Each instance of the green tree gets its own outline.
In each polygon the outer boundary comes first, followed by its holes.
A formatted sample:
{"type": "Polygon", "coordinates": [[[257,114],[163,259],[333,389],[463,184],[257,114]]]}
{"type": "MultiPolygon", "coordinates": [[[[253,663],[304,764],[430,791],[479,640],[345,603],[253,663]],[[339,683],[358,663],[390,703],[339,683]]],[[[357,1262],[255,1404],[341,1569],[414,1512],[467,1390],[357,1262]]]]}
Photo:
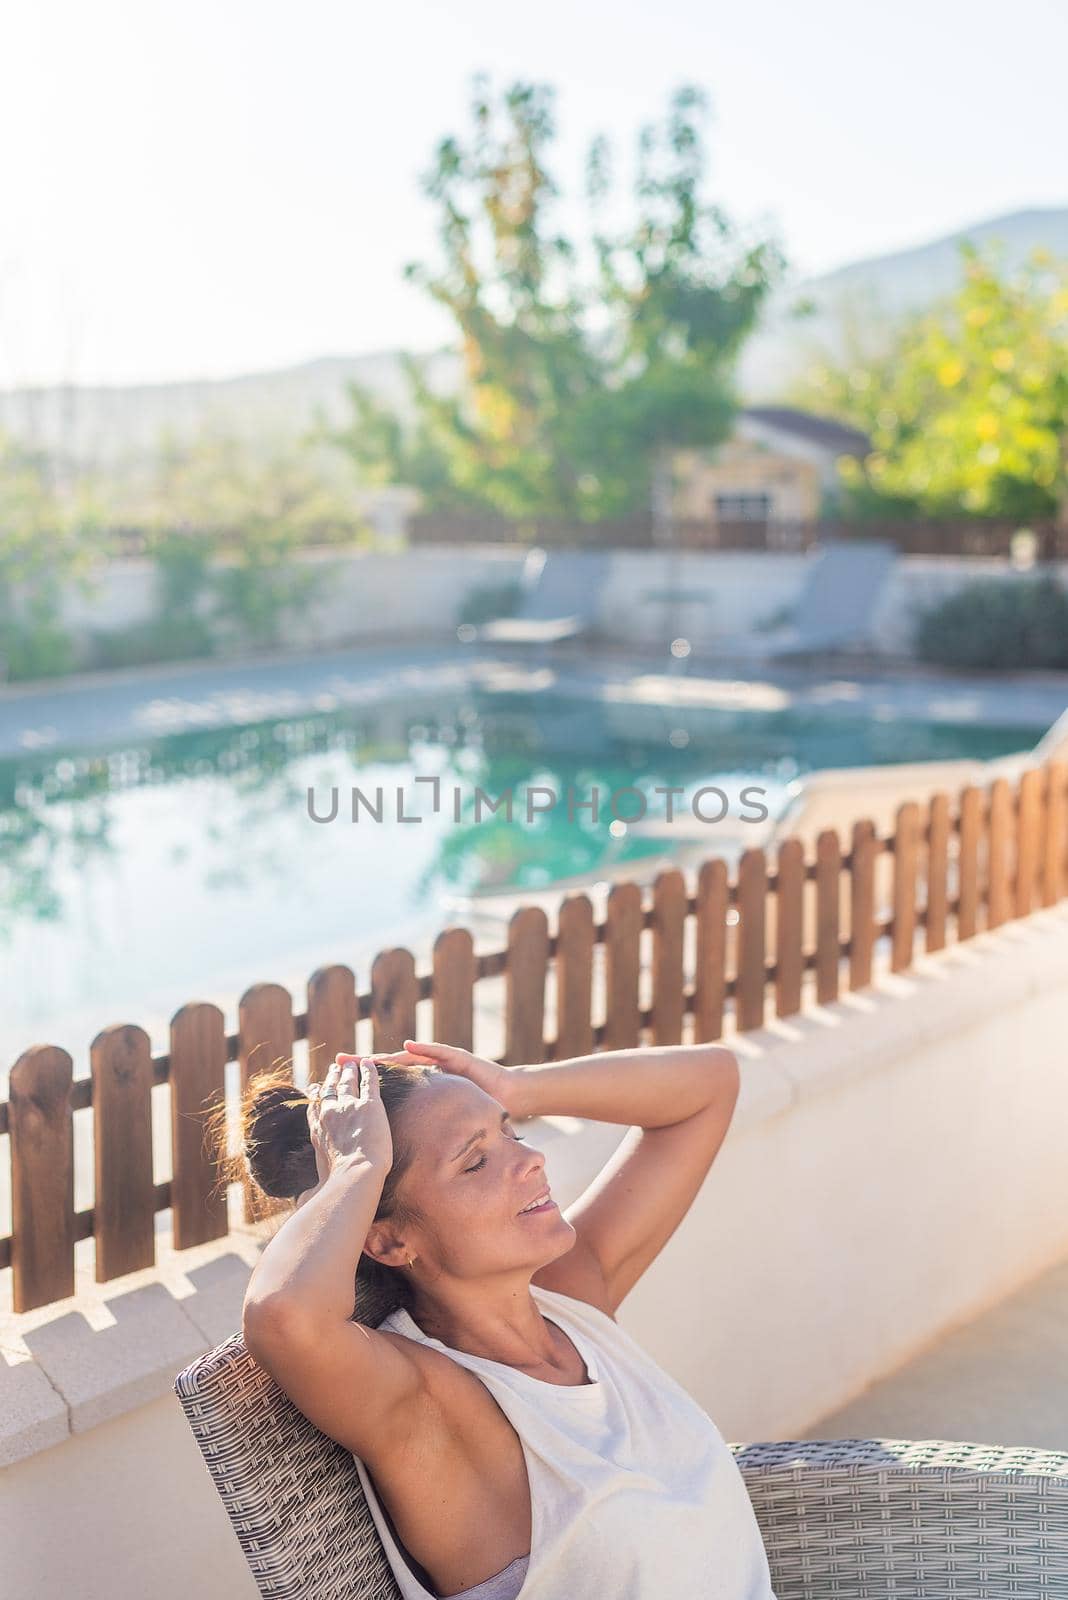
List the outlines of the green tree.
{"type": "Polygon", "coordinates": [[[1056,515],[1068,488],[1068,265],[1036,251],[1014,275],[1004,271],[994,251],[984,254],[966,242],[961,246],[963,275],[959,291],[926,311],[906,319],[887,348],[877,357],[854,363],[818,365],[791,397],[853,423],[868,433],[874,447],[865,461],[842,461],[841,469],[852,508],[862,512],[937,515],[965,512],[984,516],[1039,520],[1056,515]]]}
{"type": "Polygon", "coordinates": [[[672,449],[718,443],[728,432],[735,403],[732,384],[734,359],[784,261],[774,242],[743,243],[722,211],[701,198],[707,160],[700,126],[707,109],[702,93],[690,87],[676,91],[663,125],[644,128],[639,139],[634,221],[620,229],[599,224],[614,208],[610,149],[602,138],[588,152],[585,199],[592,230],[581,249],[555,227],[559,190],[547,164],[554,133],[553,92],[545,86],[515,83],[497,103],[484,81],[476,79],[470,140],[443,139],[423,187],[438,209],[441,262],[434,268],[413,264],[406,271],[452,317],[458,336],[463,378],[455,395],[432,390],[414,359],[406,362],[416,416],[407,424],[353,385],[353,421],[338,437],[372,481],[407,483],[421,490],[429,508],[594,519],[647,511],[655,475],[672,449]]]}
{"type": "Polygon", "coordinates": [[[111,516],[147,530],[187,528],[211,535],[220,546],[234,548],[267,536],[264,529],[275,529],[278,538],[295,544],[348,543],[364,529],[350,466],[339,472],[337,459],[320,445],[279,433],[252,440],[227,428],[207,426],[188,438],[165,434],[148,466],[135,482],[113,484],[111,516]]]}
{"type": "Polygon", "coordinates": [[[331,582],[330,570],[301,567],[294,558],[309,544],[350,544],[368,536],[351,484],[344,481],[336,457],[320,446],[283,437],[262,440],[256,445],[232,432],[209,428],[188,440],[165,436],[145,480],[116,497],[112,515],[145,531],[148,551],[158,566],[161,619],[138,629],[127,643],[136,650],[149,645],[161,622],[168,633],[162,642],[167,655],[207,653],[219,627],[242,642],[263,646],[279,643],[284,616],[305,606],[331,582]]]}
{"type": "Polygon", "coordinates": [[[105,545],[100,516],[87,485],[79,482],[62,492],[54,486],[47,458],[0,434],[0,682],[61,674],[71,667],[72,651],[61,617],[63,589],[72,581],[88,593],[93,563],[105,545]]]}

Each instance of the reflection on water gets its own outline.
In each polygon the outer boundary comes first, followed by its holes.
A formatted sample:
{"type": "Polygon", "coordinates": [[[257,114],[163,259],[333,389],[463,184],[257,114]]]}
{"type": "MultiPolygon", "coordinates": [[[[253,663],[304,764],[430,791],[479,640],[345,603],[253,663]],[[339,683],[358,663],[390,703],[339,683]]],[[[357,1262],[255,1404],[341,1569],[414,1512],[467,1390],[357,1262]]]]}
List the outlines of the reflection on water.
{"type": "MultiPolygon", "coordinates": [[[[631,818],[646,795],[649,818],[665,815],[657,788],[722,784],[738,816],[738,793],[747,784],[760,786],[774,815],[793,775],[819,767],[1005,753],[1027,742],[1026,729],[995,730],[775,713],[689,709],[471,691],[419,702],[171,736],[104,753],[66,753],[0,763],[0,958],[5,974],[0,1030],[0,1063],[38,1039],[62,1043],[78,1054],[105,1022],[166,1018],[187,998],[215,998],[229,1007],[254,979],[289,981],[328,961],[364,962],[370,951],[404,939],[415,923],[445,925],[447,895],[480,887],[531,888],[666,850],[664,840],[642,839],[613,823],[608,797],[626,789],[617,809],[631,818]],[[349,820],[352,786],[371,797],[382,789],[384,820],[349,820]],[[535,785],[554,791],[559,803],[527,823],[524,794],[535,785]],[[495,801],[511,791],[515,805],[475,818],[476,788],[495,801]],[[308,791],[324,816],[336,787],[339,813],[328,825],[310,820],[308,791]],[[431,785],[414,780],[439,778],[441,804],[435,812],[431,785]],[[602,813],[595,821],[587,803],[597,789],[602,813]],[[580,805],[568,816],[568,790],[580,805]]],[[[717,849],[715,825],[708,826],[709,854],[717,849]]]]}

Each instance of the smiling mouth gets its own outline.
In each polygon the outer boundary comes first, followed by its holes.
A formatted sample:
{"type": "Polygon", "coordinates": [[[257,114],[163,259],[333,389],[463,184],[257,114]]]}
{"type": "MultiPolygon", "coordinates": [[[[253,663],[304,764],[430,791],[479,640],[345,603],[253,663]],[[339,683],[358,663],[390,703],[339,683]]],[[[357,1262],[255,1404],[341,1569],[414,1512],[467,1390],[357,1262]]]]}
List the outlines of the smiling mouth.
{"type": "Polygon", "coordinates": [[[556,1204],[547,1190],[545,1194],[536,1204],[532,1204],[517,1213],[518,1216],[530,1215],[556,1208],[556,1204]]]}

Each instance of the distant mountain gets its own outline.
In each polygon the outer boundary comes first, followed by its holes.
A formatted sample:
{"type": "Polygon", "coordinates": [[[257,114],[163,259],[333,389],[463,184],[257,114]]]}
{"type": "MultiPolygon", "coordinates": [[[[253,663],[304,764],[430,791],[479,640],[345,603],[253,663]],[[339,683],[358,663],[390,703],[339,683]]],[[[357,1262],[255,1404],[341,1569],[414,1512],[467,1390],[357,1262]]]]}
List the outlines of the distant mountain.
{"type": "Polygon", "coordinates": [[[1013,270],[1036,248],[1044,248],[1054,255],[1068,260],[1068,209],[1029,209],[976,224],[918,247],[849,264],[824,275],[794,283],[771,298],[761,325],[744,348],[737,372],[745,398],[751,402],[784,400],[790,385],[819,354],[841,358],[852,328],[865,351],[878,344],[903,314],[913,312],[952,292],[959,282],[961,265],[960,244],[966,239],[983,248],[1000,240],[1004,265],[1013,270]],[[793,320],[788,307],[805,299],[814,303],[813,315],[793,320]]]}
{"type": "MultiPolygon", "coordinates": [[[[290,368],[223,379],[108,386],[58,386],[0,391],[0,429],[70,461],[112,466],[137,461],[150,453],[166,431],[178,437],[193,435],[203,427],[216,426],[269,446],[273,439],[299,434],[313,426],[320,412],[329,422],[340,423],[349,415],[347,384],[356,381],[402,412],[411,405],[400,352],[382,352],[358,356],[321,358],[290,368]]],[[[458,359],[449,352],[441,352],[424,358],[426,375],[433,387],[446,389],[457,383],[458,359]]]]}
{"type": "MultiPolygon", "coordinates": [[[[70,461],[108,465],[136,461],[150,452],[166,429],[181,437],[213,423],[267,443],[274,437],[299,433],[312,425],[319,410],[335,423],[348,415],[346,385],[354,380],[403,411],[409,402],[399,353],[382,352],[363,356],[322,358],[283,370],[212,380],[121,386],[74,386],[0,391],[0,428],[70,461]]],[[[1005,264],[1015,266],[1038,246],[1068,259],[1068,209],[1027,210],[985,221],[915,248],[850,264],[824,275],[791,283],[776,293],[739,363],[739,383],[745,401],[769,403],[788,399],[790,386],[819,353],[841,356],[852,327],[865,348],[886,334],[896,318],[952,291],[960,275],[960,241],[1003,241],[1005,264]],[[814,314],[799,320],[789,314],[799,300],[813,303],[814,314]]],[[[425,357],[428,377],[435,388],[448,389],[458,380],[458,357],[445,350],[425,357]]]]}

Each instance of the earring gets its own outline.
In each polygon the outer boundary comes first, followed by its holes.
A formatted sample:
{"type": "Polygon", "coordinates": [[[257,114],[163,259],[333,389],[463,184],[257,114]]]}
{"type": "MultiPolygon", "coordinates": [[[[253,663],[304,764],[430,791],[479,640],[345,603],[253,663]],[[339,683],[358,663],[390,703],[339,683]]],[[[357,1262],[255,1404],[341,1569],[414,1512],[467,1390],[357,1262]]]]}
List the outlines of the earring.
{"type": "Polygon", "coordinates": [[[409,1254],[408,1261],[408,1266],[411,1268],[413,1265],[413,1259],[409,1254]]]}

